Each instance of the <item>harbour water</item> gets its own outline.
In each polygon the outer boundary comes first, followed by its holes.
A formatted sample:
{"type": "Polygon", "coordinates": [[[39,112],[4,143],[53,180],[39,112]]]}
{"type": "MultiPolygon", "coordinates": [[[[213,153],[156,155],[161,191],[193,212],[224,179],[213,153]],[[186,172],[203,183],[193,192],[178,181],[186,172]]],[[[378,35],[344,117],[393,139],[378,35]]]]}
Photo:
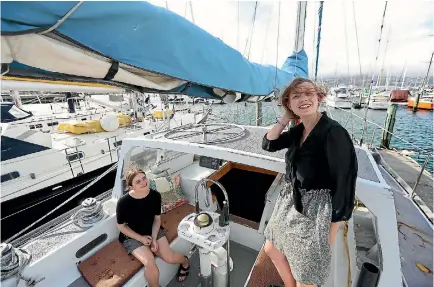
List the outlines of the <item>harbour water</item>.
{"type": "MultiPolygon", "coordinates": [[[[421,110],[415,113],[405,106],[399,106],[397,111],[395,124],[390,148],[409,151],[405,152],[422,166],[429,152],[431,155],[426,169],[432,174],[433,170],[433,112],[421,110]]],[[[252,103],[234,103],[236,104],[212,105],[211,121],[248,125],[255,125],[256,113],[256,106],[252,103]]],[[[342,124],[356,140],[360,140],[362,134],[365,109],[340,110],[332,108],[322,107],[321,109],[327,112],[327,114],[342,124]],[[351,116],[351,112],[360,117],[351,116]]],[[[274,102],[264,102],[262,105],[262,126],[268,126],[276,122],[276,115],[283,113],[283,109],[274,102]]],[[[372,124],[368,123],[363,142],[371,144],[371,140],[376,146],[380,147],[382,132],[380,128],[372,124]]],[[[383,128],[386,118],[386,111],[382,110],[374,110],[368,109],[367,115],[367,119],[383,128]]]]}

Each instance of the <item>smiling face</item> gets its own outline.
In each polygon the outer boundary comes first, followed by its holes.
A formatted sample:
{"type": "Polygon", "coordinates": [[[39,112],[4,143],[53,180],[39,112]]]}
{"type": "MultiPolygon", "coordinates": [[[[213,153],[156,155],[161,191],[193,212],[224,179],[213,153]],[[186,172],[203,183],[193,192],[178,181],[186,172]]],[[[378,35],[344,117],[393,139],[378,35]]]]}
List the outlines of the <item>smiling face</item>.
{"type": "Polygon", "coordinates": [[[286,89],[282,95],[281,101],[282,105],[287,111],[291,115],[296,118],[306,119],[317,114],[319,104],[326,94],[326,90],[325,86],[320,86],[308,79],[302,78],[295,78],[291,83],[286,89]]]}
{"type": "Polygon", "coordinates": [[[147,176],[142,172],[138,172],[133,178],[130,184],[129,185],[131,190],[133,190],[136,192],[147,192],[149,189],[147,176]]]}
{"type": "Polygon", "coordinates": [[[321,98],[318,94],[315,86],[308,82],[304,82],[297,85],[294,90],[289,94],[288,108],[294,112],[298,116],[301,118],[311,116],[316,114],[321,98]]]}

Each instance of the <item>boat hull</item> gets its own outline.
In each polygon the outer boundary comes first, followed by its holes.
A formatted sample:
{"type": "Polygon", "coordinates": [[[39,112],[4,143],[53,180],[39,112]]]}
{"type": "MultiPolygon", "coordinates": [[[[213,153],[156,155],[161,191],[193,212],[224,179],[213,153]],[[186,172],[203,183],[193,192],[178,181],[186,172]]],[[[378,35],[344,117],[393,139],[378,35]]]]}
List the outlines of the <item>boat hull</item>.
{"type": "Polygon", "coordinates": [[[353,104],[349,101],[337,101],[329,99],[327,99],[326,102],[327,105],[334,108],[349,109],[351,109],[352,105],[353,104]]]}
{"type": "MultiPolygon", "coordinates": [[[[419,109],[428,110],[433,110],[433,102],[425,101],[419,101],[417,108],[419,109]]],[[[407,106],[410,108],[413,108],[415,105],[415,100],[413,99],[409,99],[407,106]]]]}
{"type": "Polygon", "coordinates": [[[369,109],[378,110],[387,110],[389,106],[389,102],[370,102],[368,106],[369,109]]]}

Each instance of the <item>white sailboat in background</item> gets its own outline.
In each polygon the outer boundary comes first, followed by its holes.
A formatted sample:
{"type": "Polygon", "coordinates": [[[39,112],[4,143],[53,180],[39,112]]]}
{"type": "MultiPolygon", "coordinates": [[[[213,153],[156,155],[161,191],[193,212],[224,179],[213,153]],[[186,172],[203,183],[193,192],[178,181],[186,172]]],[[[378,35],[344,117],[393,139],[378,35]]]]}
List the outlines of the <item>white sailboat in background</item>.
{"type": "Polygon", "coordinates": [[[326,100],[326,104],[331,107],[336,108],[347,109],[351,109],[352,105],[352,103],[348,89],[344,86],[340,86],[338,87],[334,87],[330,89],[330,93],[327,95],[326,100]]]}

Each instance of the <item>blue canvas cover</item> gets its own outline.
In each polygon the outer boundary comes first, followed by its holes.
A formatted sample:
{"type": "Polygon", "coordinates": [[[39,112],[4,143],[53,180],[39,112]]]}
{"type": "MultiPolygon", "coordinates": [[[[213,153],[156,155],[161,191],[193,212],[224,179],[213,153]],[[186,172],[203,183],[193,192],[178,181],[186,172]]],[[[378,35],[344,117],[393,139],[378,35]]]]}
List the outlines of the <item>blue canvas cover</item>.
{"type": "MultiPolygon", "coordinates": [[[[290,82],[295,75],[304,77],[308,76],[307,55],[303,50],[288,57],[281,70],[271,66],[265,66],[250,62],[237,51],[204,30],[177,14],[161,7],[155,6],[147,2],[136,1],[132,2],[118,1],[113,2],[85,1],[62,24],[55,29],[55,33],[114,60],[145,70],[184,80],[190,83],[187,90],[185,85],[173,89],[174,93],[182,91],[189,95],[201,97],[215,97],[212,87],[249,95],[263,96],[268,95],[276,88],[280,90],[290,82]]],[[[14,35],[26,33],[36,33],[47,29],[57,23],[78,2],[13,1],[15,2],[1,2],[1,35],[14,35]]]]}

